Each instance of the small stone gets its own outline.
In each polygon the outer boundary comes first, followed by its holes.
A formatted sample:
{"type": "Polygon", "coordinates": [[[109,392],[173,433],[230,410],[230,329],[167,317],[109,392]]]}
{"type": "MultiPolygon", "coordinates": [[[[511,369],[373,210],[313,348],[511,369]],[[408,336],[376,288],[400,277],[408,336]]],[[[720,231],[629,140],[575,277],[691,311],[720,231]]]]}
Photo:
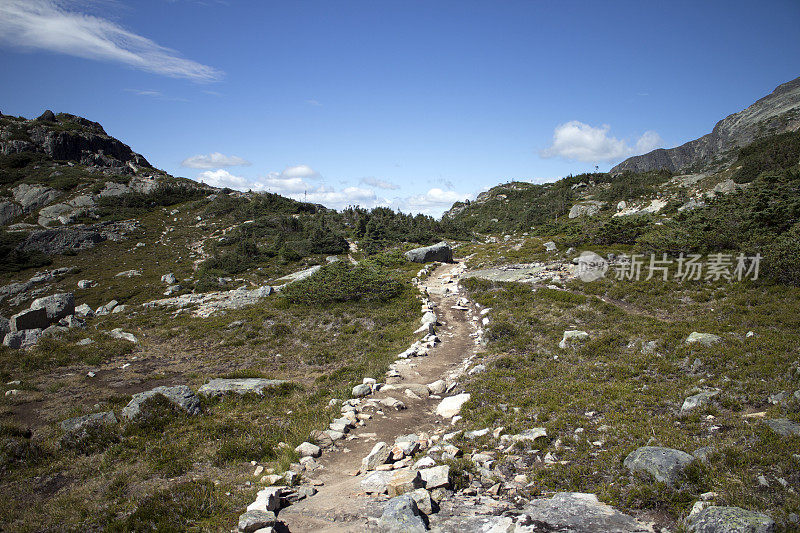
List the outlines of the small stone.
{"type": "Polygon", "coordinates": [[[413,498],[420,512],[424,513],[426,515],[432,514],[438,507],[434,503],[428,490],[424,488],[419,488],[409,492],[407,494],[413,498]]]}
{"type": "Polygon", "coordinates": [[[352,395],[354,398],[358,398],[366,396],[372,393],[372,388],[367,384],[360,384],[353,387],[352,391],[352,395]]]}
{"type": "Polygon", "coordinates": [[[278,511],[281,506],[281,497],[283,493],[284,487],[276,486],[272,487],[267,487],[259,491],[257,494],[256,500],[247,507],[247,511],[259,510],[264,511],[278,511]]]}
{"type": "Polygon", "coordinates": [[[318,446],[308,442],[304,442],[295,448],[295,452],[296,452],[302,457],[317,457],[321,456],[321,448],[318,446]]]}
{"type": "Polygon", "coordinates": [[[442,380],[438,380],[434,382],[429,384],[428,383],[428,387],[430,394],[435,394],[440,395],[444,393],[447,387],[446,381],[442,380]]]}
{"type": "Polygon", "coordinates": [[[371,451],[362,461],[362,470],[365,471],[375,470],[379,465],[383,465],[388,459],[391,453],[391,448],[384,442],[377,442],[373,447],[371,451]]]}
{"type": "Polygon", "coordinates": [[[422,487],[423,486],[423,482],[419,472],[415,470],[399,470],[394,472],[387,485],[387,489],[389,497],[395,497],[422,487]]]}
{"type": "Polygon", "coordinates": [[[364,492],[374,494],[382,494],[387,492],[388,484],[393,475],[393,472],[385,471],[376,471],[368,473],[361,481],[360,486],[364,492]]]}
{"type": "Polygon", "coordinates": [[[445,398],[441,401],[436,410],[436,414],[444,418],[451,418],[454,416],[458,415],[463,405],[470,399],[471,395],[467,393],[460,394],[445,398]]]}
{"type": "Polygon", "coordinates": [[[566,349],[570,345],[576,343],[580,343],[586,341],[589,337],[588,333],[584,331],[574,330],[567,330],[569,331],[564,331],[562,339],[559,343],[559,348],[566,349]]]}
{"type": "Polygon", "coordinates": [[[704,345],[709,346],[718,342],[722,340],[719,336],[712,334],[696,332],[692,332],[686,340],[687,344],[699,343],[704,345]]]}
{"type": "Polygon", "coordinates": [[[425,488],[429,490],[441,487],[449,487],[450,483],[449,476],[450,472],[450,468],[447,464],[435,467],[420,469],[419,472],[425,488]]]}

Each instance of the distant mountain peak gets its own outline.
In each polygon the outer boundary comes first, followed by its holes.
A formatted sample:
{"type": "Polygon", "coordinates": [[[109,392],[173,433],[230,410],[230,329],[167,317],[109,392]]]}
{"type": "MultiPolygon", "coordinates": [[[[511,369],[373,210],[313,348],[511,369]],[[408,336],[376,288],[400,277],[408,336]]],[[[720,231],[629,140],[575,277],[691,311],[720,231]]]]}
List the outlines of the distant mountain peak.
{"type": "Polygon", "coordinates": [[[633,172],[644,172],[664,169],[672,171],[693,170],[702,170],[710,166],[727,163],[735,157],[735,150],[751,143],[762,136],[800,130],[800,77],[780,85],[770,94],[760,99],[744,110],[730,115],[717,123],[709,134],[674,148],[654,150],[646,154],[629,158],[612,168],[610,172],[616,174],[628,171],[633,172]]]}

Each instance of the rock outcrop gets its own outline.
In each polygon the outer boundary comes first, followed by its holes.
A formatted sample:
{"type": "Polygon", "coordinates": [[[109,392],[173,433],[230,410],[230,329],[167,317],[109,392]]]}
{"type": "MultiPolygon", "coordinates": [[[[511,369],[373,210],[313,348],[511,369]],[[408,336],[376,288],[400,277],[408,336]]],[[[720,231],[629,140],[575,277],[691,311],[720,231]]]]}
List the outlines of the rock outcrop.
{"type": "Polygon", "coordinates": [[[12,133],[11,125],[5,126],[0,125],[0,154],[5,155],[24,152],[42,153],[56,160],[77,162],[84,165],[109,168],[118,173],[133,173],[136,168],[152,168],[144,157],[132,151],[130,147],[118,140],[108,135],[100,124],[74,115],[63,113],[55,114],[48,110],[36,120],[14,120],[12,133]]]}

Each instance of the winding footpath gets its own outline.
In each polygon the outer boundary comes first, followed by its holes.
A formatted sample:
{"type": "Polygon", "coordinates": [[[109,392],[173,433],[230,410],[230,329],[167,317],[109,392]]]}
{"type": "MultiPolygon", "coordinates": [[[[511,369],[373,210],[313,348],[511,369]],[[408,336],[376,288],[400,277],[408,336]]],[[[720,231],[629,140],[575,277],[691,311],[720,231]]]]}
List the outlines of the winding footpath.
{"type": "Polygon", "coordinates": [[[317,494],[281,510],[279,518],[291,533],[300,532],[366,531],[370,526],[370,519],[381,515],[387,497],[367,495],[361,485],[366,473],[360,473],[363,458],[369,455],[376,443],[385,441],[390,447],[397,437],[409,434],[433,436],[449,429],[451,420],[437,415],[436,410],[444,395],[449,396],[459,393],[457,378],[468,366],[479,348],[477,322],[471,319],[476,313],[475,308],[453,309],[459,301],[458,276],[465,271],[463,262],[438,266],[430,277],[419,283],[421,292],[427,293],[429,305],[437,315],[436,334],[441,342],[428,351],[428,356],[398,359],[388,374],[385,385],[363,400],[373,400],[380,402],[393,398],[403,403],[404,409],[385,407],[384,403],[393,404],[391,400],[383,403],[362,426],[358,427],[325,451],[319,461],[320,467],[306,475],[319,485],[317,494]],[[443,379],[446,392],[442,395],[427,394],[423,386],[443,379]]]}

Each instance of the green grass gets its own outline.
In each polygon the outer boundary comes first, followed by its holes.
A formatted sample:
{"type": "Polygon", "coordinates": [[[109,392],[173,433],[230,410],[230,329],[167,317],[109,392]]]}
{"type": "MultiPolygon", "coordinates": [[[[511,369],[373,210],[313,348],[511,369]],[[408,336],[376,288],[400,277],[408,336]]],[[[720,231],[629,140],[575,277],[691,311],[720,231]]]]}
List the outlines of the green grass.
{"type": "MultiPolygon", "coordinates": [[[[380,378],[393,358],[414,339],[419,302],[410,288],[387,300],[333,302],[324,306],[288,305],[279,297],[270,297],[255,306],[202,319],[183,314],[173,318],[168,310],[132,308],[137,313],[130,316],[111,315],[90,322],[89,333],[97,342],[84,348],[106,354],[97,362],[87,363],[87,354],[69,346],[81,334],[51,343],[47,350],[24,352],[21,358],[2,352],[3,376],[13,376],[30,385],[24,396],[13,400],[0,396],[0,449],[13,454],[2,457],[3,478],[0,482],[0,522],[22,532],[57,528],[94,529],[109,527],[126,532],[152,528],[191,530],[228,530],[258,489],[258,482],[248,488],[243,482],[253,481],[250,460],[282,471],[298,459],[293,449],[315,429],[324,429],[335,413],[326,406],[332,397],[346,398],[351,387],[367,376],[380,378]],[[289,384],[265,391],[264,397],[252,395],[202,400],[203,415],[189,417],[156,400],[152,415],[141,422],[116,426],[112,432],[77,448],[58,448],[61,431],[55,423],[66,418],[100,410],[121,410],[131,397],[109,386],[84,377],[88,368],[110,373],[109,380],[124,379],[144,390],[160,384],[186,383],[195,389],[212,377],[264,377],[290,380],[289,384]],[[132,353],[111,353],[98,345],[105,336],[91,331],[95,324],[104,330],[118,325],[142,339],[132,353]],[[37,412],[46,413],[46,423],[27,436],[23,428],[11,423],[13,412],[29,401],[37,401],[37,412]],[[57,492],[44,482],[52,472],[59,472],[57,492]],[[121,361],[134,363],[127,371],[119,370],[121,361]],[[45,392],[58,384],[58,395],[45,392]],[[239,327],[227,328],[234,320],[243,322],[239,327]],[[148,370],[135,371],[139,360],[148,370]]],[[[415,265],[396,266],[393,275],[406,282],[414,275],[415,265]]]]}
{"type": "MultiPolygon", "coordinates": [[[[781,477],[791,486],[800,481],[796,455],[800,438],[777,437],[760,420],[743,418],[746,412],[766,411],[769,418],[800,419],[800,408],[795,401],[776,406],[766,402],[769,395],[782,390],[791,393],[799,387],[793,370],[797,365],[800,323],[794,310],[800,307],[800,290],[784,286],[748,284],[685,284],[627,283],[608,281],[570,285],[571,292],[537,289],[521,284],[503,284],[469,280],[465,284],[474,300],[493,309],[487,333],[489,369],[470,378],[466,388],[473,397],[462,412],[468,429],[505,426],[508,434],[539,425],[545,427],[549,437],[536,442],[540,457],[549,451],[566,464],[531,467],[529,474],[537,492],[576,491],[597,493],[603,500],[630,511],[658,510],[675,520],[686,514],[700,493],[712,490],[720,493],[718,503],[763,511],[779,520],[800,509],[800,497],[778,484],[781,477]],[[644,445],[661,445],[691,452],[706,445],[714,448],[709,463],[693,465],[679,488],[670,488],[639,475],[631,475],[621,464],[629,452],[644,445]],[[684,398],[707,386],[721,389],[717,401],[684,415],[679,411],[684,398]],[[557,346],[563,331],[576,328],[588,331],[590,341],[564,351],[557,346]],[[685,345],[685,339],[694,330],[722,335],[724,342],[709,347],[685,345]],[[755,478],[762,473],[771,481],[769,490],[758,490],[755,478]],[[644,342],[656,341],[655,354],[643,350],[644,342]],[[702,362],[697,372],[690,370],[695,358],[702,362]],[[599,300],[599,296],[622,302],[623,306],[599,300]],[[756,337],[744,338],[748,330],[756,331],[756,337]]],[[[461,444],[469,451],[476,443],[465,440],[461,444]]]]}

